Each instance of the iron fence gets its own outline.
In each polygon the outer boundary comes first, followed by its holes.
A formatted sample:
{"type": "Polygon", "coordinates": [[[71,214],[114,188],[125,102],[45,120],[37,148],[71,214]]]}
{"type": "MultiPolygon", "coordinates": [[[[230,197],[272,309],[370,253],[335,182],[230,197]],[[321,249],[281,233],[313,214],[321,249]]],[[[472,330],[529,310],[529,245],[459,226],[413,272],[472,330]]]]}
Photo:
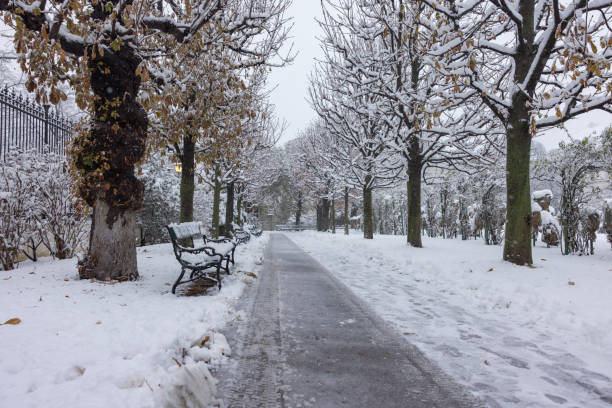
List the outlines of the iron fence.
{"type": "Polygon", "coordinates": [[[50,151],[61,155],[65,155],[65,146],[73,131],[73,123],[61,115],[50,112],[50,105],[40,105],[7,88],[0,89],[0,160],[5,161],[10,149],[15,148],[22,150],[34,150],[38,152],[50,151]]]}

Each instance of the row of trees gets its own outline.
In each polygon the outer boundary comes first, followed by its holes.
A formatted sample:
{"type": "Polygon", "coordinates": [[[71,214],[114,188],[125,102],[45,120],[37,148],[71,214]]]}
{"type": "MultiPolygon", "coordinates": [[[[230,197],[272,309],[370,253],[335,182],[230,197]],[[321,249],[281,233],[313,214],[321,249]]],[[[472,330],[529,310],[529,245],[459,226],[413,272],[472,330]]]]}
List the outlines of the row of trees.
{"type": "Polygon", "coordinates": [[[324,58],[312,75],[310,99],[321,119],[304,132],[304,157],[319,157],[318,165],[310,167],[312,177],[318,179],[324,197],[346,187],[362,190],[364,203],[364,237],[372,238],[371,192],[400,177],[407,181],[407,233],[409,245],[421,247],[421,182],[441,176],[452,170],[473,174],[505,158],[506,211],[504,259],[517,264],[531,264],[531,221],[530,157],[532,139],[539,131],[558,125],[594,108],[610,111],[610,73],[612,33],[607,24],[611,11],[612,1],[559,3],[545,0],[495,1],[403,1],[368,2],[353,0],[324,0],[322,21],[324,58]]]}
{"type": "Polygon", "coordinates": [[[280,50],[287,38],[289,27],[285,14],[289,0],[164,0],[54,1],[0,0],[0,7],[5,23],[14,29],[14,43],[21,67],[27,78],[26,87],[35,94],[38,102],[55,104],[68,98],[61,85],[68,83],[74,92],[77,106],[89,113],[89,122],[78,135],[72,147],[73,169],[77,179],[79,196],[92,208],[92,222],[88,255],[79,265],[80,277],[102,279],[134,279],[138,277],[135,246],[136,216],[142,205],[144,186],[134,173],[149,149],[161,149],[164,155],[170,147],[183,165],[183,178],[181,186],[181,211],[183,221],[191,218],[196,163],[206,163],[211,170],[206,174],[218,183],[237,162],[243,163],[241,151],[254,145],[249,132],[268,119],[266,109],[261,108],[261,85],[265,78],[264,72],[269,66],[281,65],[291,59],[291,55],[281,55],[280,50]]]}

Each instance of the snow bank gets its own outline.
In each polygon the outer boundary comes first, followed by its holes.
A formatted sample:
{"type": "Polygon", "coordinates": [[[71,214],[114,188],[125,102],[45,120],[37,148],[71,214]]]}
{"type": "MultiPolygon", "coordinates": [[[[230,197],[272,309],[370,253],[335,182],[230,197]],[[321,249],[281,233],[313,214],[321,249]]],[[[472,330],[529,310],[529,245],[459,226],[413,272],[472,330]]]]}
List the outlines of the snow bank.
{"type": "Polygon", "coordinates": [[[551,225],[557,228],[557,231],[561,231],[561,229],[560,225],[558,221],[550,212],[546,211],[541,211],[541,222],[543,226],[551,225]]]}
{"type": "Polygon", "coordinates": [[[542,208],[537,202],[533,201],[531,203],[531,207],[532,213],[539,212],[543,211],[542,210],[542,208]]]}
{"type": "Polygon", "coordinates": [[[562,256],[557,248],[546,249],[540,242],[534,250],[535,268],[517,266],[501,261],[503,248],[483,245],[482,240],[465,241],[424,238],[424,249],[409,248],[401,236],[375,236],[375,240],[365,240],[358,234],[347,236],[311,232],[287,234],[299,245],[314,256],[410,341],[414,343],[445,371],[485,401],[489,407],[570,407],[609,408],[612,400],[612,317],[612,253],[602,234],[596,242],[595,256],[562,256]]]}
{"type": "Polygon", "coordinates": [[[532,195],[533,199],[536,200],[542,199],[548,197],[552,199],[553,198],[553,194],[551,190],[547,189],[543,190],[534,191],[532,195]]]}
{"type": "Polygon", "coordinates": [[[234,306],[246,285],[254,281],[247,272],[256,272],[268,237],[265,233],[260,239],[253,239],[245,246],[237,247],[235,274],[225,277],[222,291],[211,290],[207,296],[181,297],[170,294],[171,285],[181,271],[169,244],[138,248],[138,258],[141,280],[113,285],[77,280],[75,260],[57,261],[43,259],[37,263],[27,262],[14,271],[0,272],[0,323],[16,316],[22,320],[21,325],[0,325],[0,405],[8,407],[114,407],[204,407],[215,404],[215,381],[208,371],[208,365],[217,364],[232,353],[224,337],[218,332],[238,316],[234,306]]]}

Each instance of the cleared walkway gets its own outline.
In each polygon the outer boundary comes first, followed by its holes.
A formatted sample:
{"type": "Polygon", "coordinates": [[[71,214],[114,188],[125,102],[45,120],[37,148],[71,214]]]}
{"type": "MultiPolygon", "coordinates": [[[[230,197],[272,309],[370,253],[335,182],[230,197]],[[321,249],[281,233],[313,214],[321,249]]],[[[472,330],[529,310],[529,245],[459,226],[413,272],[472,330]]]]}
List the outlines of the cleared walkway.
{"type": "MultiPolygon", "coordinates": [[[[233,369],[230,391],[226,392],[225,401],[229,407],[373,407],[443,408],[480,406],[458,386],[445,376],[414,347],[409,344],[397,333],[389,328],[343,285],[333,278],[329,272],[282,234],[272,234],[265,256],[265,270],[257,286],[246,328],[241,332],[239,344],[234,345],[234,358],[238,362],[233,369]]],[[[377,265],[372,265],[372,279],[376,279],[377,265]]]]}

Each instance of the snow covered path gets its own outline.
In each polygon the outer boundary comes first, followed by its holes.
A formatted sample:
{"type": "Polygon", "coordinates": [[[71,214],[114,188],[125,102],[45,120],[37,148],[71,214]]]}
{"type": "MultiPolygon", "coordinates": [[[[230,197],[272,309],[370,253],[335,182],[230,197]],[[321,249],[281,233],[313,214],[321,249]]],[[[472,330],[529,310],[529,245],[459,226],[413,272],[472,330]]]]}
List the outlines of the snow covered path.
{"type": "Polygon", "coordinates": [[[444,375],[414,347],[410,345],[372,313],[345,287],[331,276],[329,272],[282,234],[273,234],[266,252],[265,266],[253,300],[251,314],[240,345],[234,346],[234,358],[238,360],[233,375],[233,392],[227,396],[229,407],[357,407],[424,407],[431,408],[472,407],[477,405],[461,389],[444,375]]]}
{"type": "Polygon", "coordinates": [[[534,251],[535,266],[531,268],[517,266],[501,261],[501,246],[484,246],[483,242],[424,238],[424,249],[409,248],[402,236],[375,236],[375,240],[366,240],[358,233],[349,235],[305,232],[287,235],[308,253],[315,254],[334,276],[345,284],[398,332],[405,336],[446,372],[493,408],[569,407],[574,408],[612,408],[612,279],[612,252],[604,237],[597,239],[595,256],[562,256],[557,248],[545,248],[539,242],[534,251]]]}

